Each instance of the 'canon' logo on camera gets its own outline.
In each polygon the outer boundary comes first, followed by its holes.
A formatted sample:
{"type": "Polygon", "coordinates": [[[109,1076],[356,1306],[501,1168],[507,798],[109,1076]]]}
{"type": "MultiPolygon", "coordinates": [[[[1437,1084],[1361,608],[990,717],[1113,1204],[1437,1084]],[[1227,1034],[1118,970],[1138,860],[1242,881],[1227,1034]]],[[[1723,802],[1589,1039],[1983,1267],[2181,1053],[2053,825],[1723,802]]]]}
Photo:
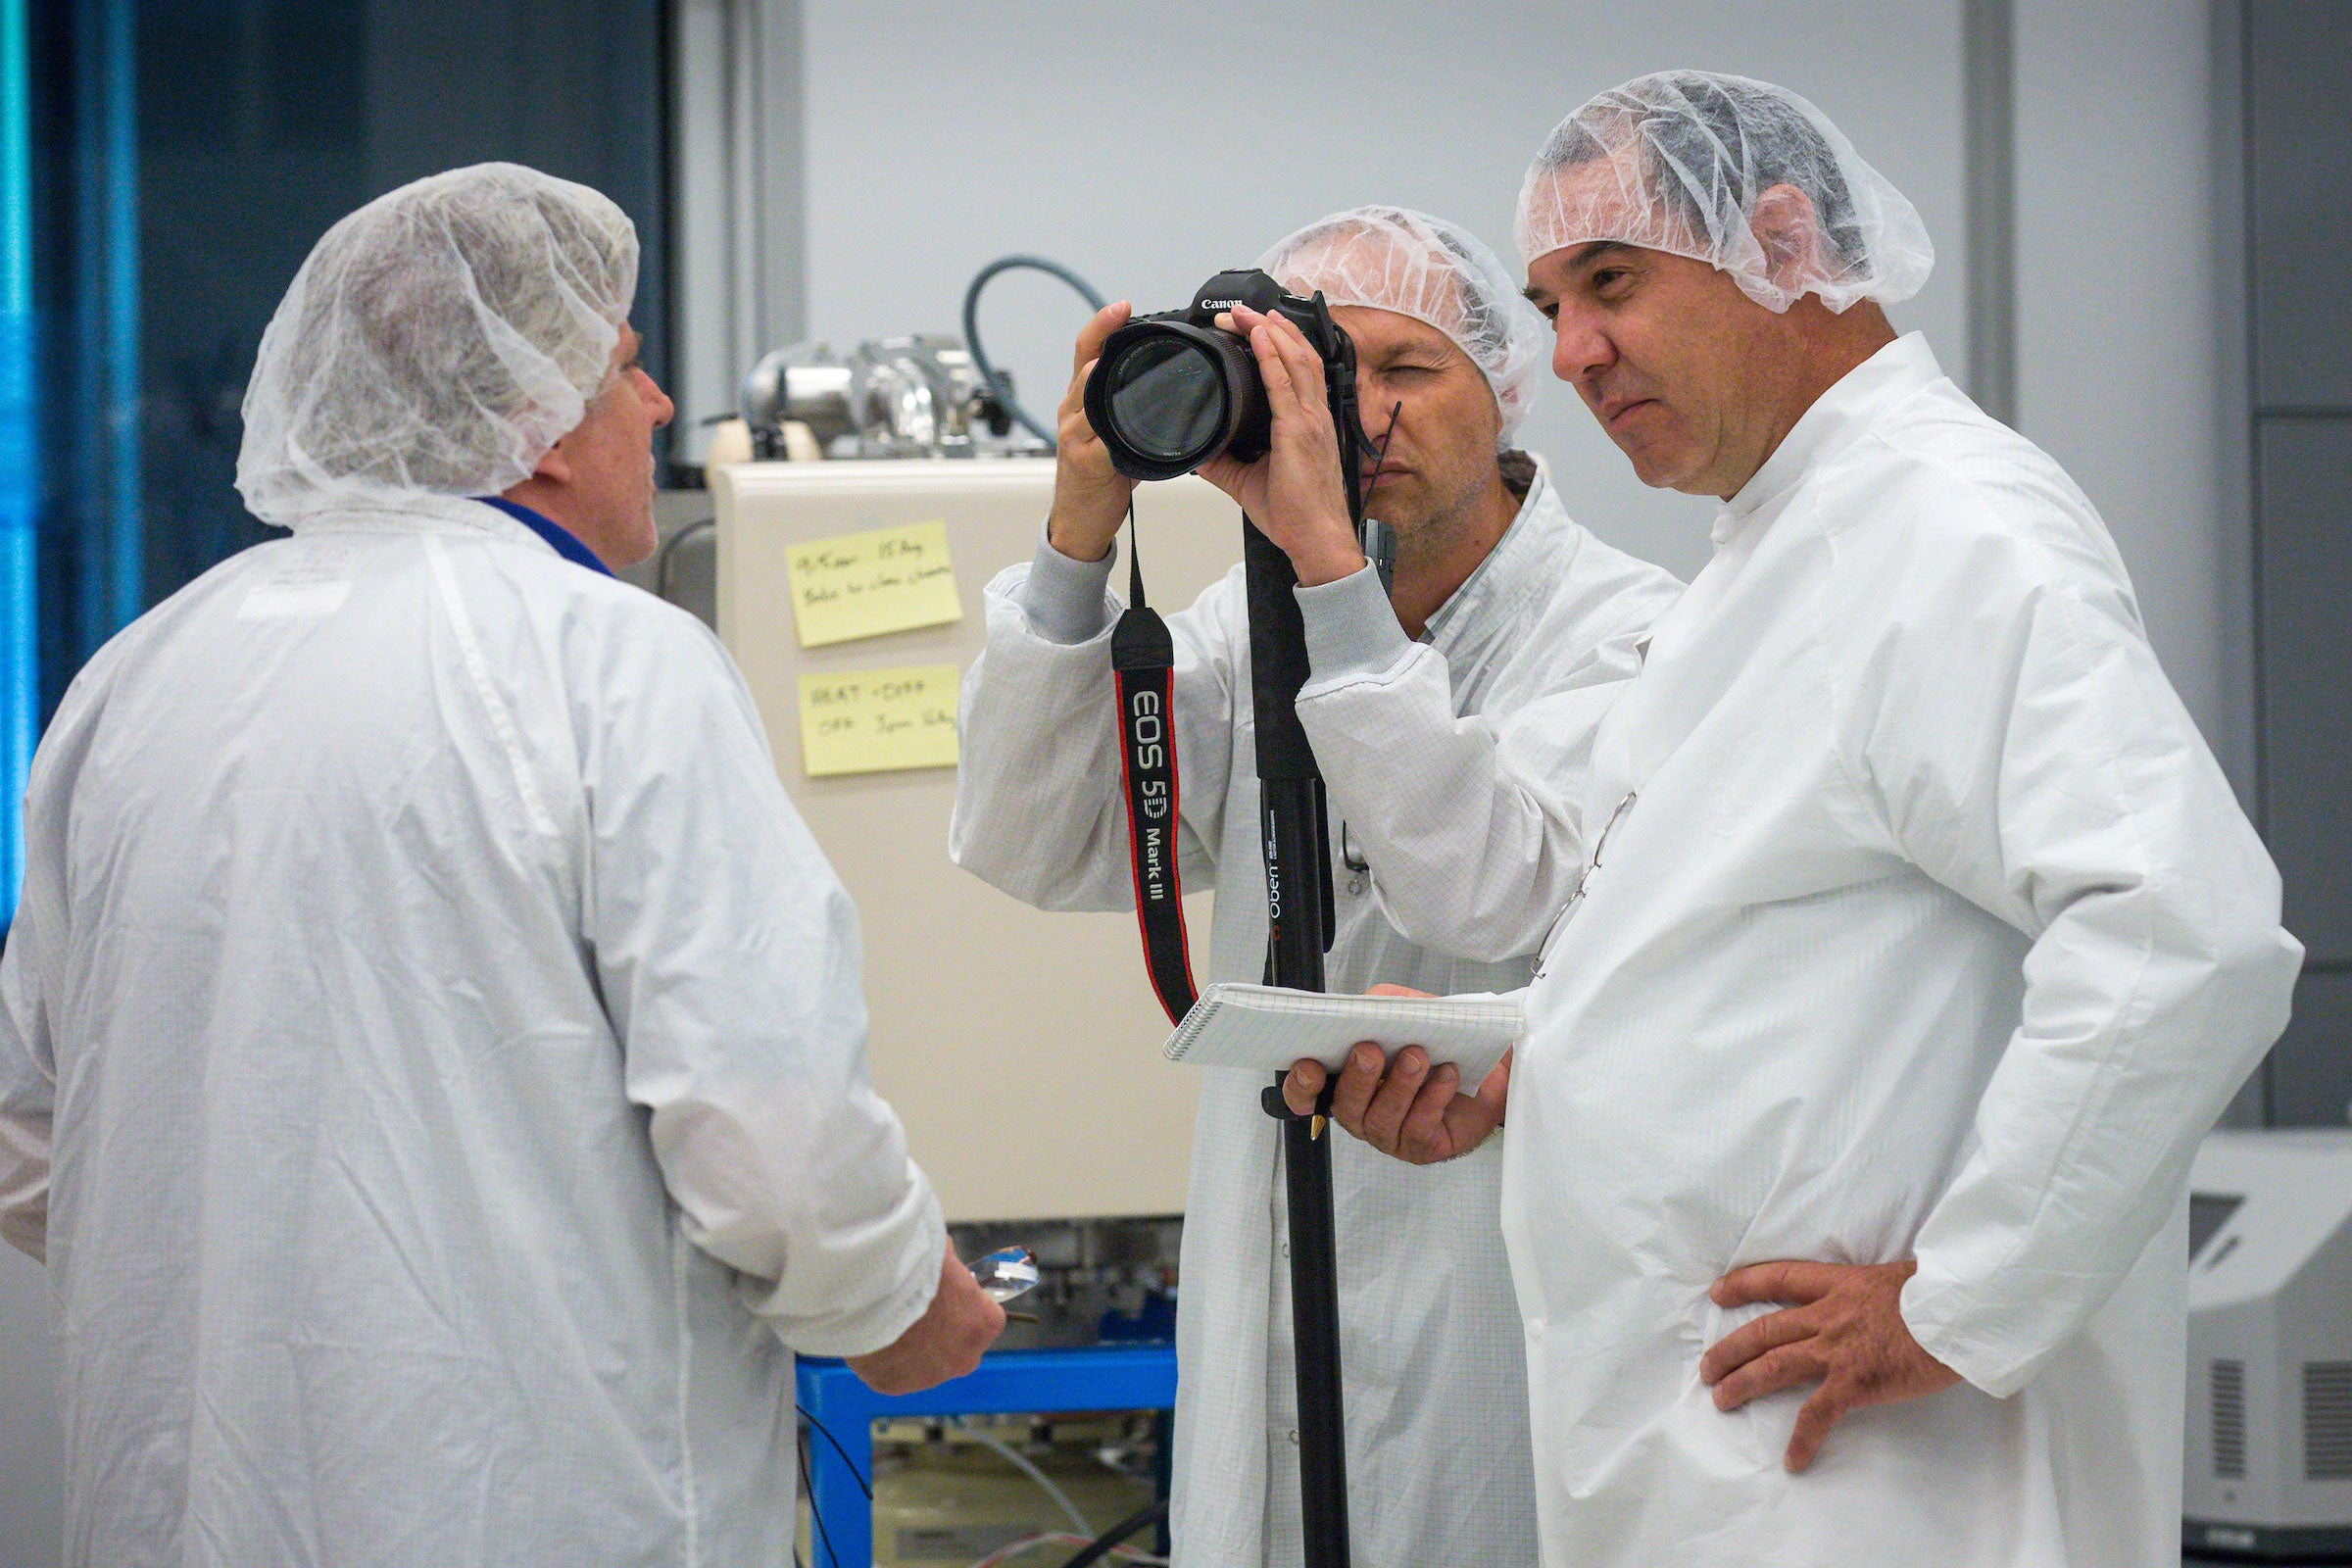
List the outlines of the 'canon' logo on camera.
{"type": "Polygon", "coordinates": [[[1237,297],[1230,299],[1217,299],[1202,301],[1200,308],[1213,311],[1220,310],[1227,310],[1242,306],[1245,302],[1237,297]]]}

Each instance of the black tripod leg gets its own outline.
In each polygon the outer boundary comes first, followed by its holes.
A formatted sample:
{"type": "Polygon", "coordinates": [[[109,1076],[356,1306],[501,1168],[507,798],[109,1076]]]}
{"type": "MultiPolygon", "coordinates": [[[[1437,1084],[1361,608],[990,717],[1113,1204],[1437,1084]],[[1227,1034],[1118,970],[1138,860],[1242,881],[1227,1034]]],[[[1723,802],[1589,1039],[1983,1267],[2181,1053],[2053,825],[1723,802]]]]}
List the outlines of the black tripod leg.
{"type": "Polygon", "coordinates": [[[1348,1568],[1348,1525],[1330,1137],[1327,1124],[1316,1116],[1284,1121],[1284,1161],[1287,1185],[1301,1510],[1305,1568],[1348,1568]]]}
{"type": "MultiPolygon", "coordinates": [[[[1277,1080],[1263,1095],[1266,1109],[1283,1121],[1304,1568],[1348,1568],[1349,1553],[1335,1220],[1329,1124],[1321,1113],[1300,1118],[1289,1112],[1277,1080]]],[[[1261,786],[1270,871],[1286,870],[1294,920],[1275,926],[1270,945],[1274,983],[1321,990],[1323,947],[1319,904],[1307,856],[1326,850],[1315,806],[1316,780],[1261,786]]]]}
{"type": "MultiPolygon", "coordinates": [[[[1269,909],[1269,970],[1274,985],[1322,991],[1331,906],[1331,878],[1321,781],[1295,704],[1308,672],[1302,625],[1295,595],[1296,577],[1286,557],[1252,525],[1245,538],[1252,666],[1252,696],[1269,909]]],[[[1267,1110],[1283,1117],[1298,1412],[1304,1568],[1348,1568],[1349,1539],[1330,1137],[1323,1118],[1292,1119],[1276,1091],[1267,1096],[1267,1110]]]]}

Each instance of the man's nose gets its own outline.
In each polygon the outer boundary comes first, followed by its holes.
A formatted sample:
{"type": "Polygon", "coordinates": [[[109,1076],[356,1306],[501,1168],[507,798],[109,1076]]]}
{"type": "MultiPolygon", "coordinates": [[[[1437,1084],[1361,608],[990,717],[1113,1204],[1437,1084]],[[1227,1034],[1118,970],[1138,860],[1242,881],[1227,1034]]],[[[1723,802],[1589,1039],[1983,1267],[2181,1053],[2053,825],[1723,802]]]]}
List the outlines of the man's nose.
{"type": "Polygon", "coordinates": [[[1370,372],[1359,369],[1357,377],[1357,418],[1365,435],[1377,445],[1400,416],[1401,402],[1393,396],[1384,397],[1376,378],[1370,372]]]}
{"type": "Polygon", "coordinates": [[[1614,344],[1590,316],[1564,303],[1558,309],[1554,323],[1555,341],[1551,364],[1555,376],[1574,385],[1587,381],[1608,369],[1617,360],[1614,344]]]}
{"type": "Polygon", "coordinates": [[[671,422],[675,414],[674,404],[649,373],[640,370],[638,374],[642,377],[644,392],[649,394],[648,401],[654,428],[662,428],[671,422]]]}

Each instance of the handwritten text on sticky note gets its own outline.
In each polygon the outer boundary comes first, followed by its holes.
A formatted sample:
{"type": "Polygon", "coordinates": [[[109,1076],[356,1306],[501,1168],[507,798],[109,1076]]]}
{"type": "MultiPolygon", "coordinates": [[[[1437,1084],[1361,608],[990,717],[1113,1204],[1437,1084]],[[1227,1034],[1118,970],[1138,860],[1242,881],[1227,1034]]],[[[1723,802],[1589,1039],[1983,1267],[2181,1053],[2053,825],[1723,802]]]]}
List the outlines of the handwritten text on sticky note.
{"type": "Polygon", "coordinates": [[[788,568],[798,638],[805,648],[959,620],[963,612],[955,583],[945,523],[937,520],[808,541],[791,548],[788,568]]]}
{"type": "Polygon", "coordinates": [[[956,719],[959,672],[955,664],[802,675],[799,685],[802,745],[805,771],[811,776],[951,766],[958,760],[956,719]]]}

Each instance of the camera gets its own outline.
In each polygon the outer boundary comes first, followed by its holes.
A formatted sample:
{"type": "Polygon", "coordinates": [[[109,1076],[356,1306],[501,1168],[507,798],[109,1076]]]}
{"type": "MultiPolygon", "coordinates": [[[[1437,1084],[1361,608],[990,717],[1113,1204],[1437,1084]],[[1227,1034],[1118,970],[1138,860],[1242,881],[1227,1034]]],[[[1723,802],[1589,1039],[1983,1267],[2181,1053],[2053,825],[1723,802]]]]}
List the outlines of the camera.
{"type": "Polygon", "coordinates": [[[1320,291],[1310,299],[1290,295],[1266,271],[1251,270],[1220,272],[1203,284],[1186,310],[1134,318],[1109,335],[1084,391],[1085,414],[1118,472],[1133,479],[1163,480],[1190,473],[1221,453],[1248,464],[1269,451],[1271,416],[1256,361],[1245,336],[1215,327],[1215,317],[1240,306],[1292,320],[1324,361],[1326,389],[1352,502],[1362,431],[1357,415],[1353,341],[1334,320],[1320,291]]]}

